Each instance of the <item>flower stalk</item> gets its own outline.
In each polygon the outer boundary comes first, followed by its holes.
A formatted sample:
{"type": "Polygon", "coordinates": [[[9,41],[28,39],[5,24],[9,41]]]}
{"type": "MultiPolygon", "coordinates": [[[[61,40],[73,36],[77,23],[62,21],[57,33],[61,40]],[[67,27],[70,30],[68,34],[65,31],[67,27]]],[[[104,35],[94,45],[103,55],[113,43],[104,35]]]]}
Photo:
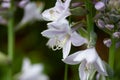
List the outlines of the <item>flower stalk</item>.
{"type": "Polygon", "coordinates": [[[93,30],[93,6],[91,1],[89,0],[85,0],[85,6],[88,11],[88,14],[86,15],[87,23],[87,29],[89,36],[88,38],[90,39],[90,35],[89,32],[90,34],[93,30]]]}
{"type": "MultiPolygon", "coordinates": [[[[13,32],[14,28],[13,30],[14,22],[13,14],[14,12],[14,0],[11,0],[10,2],[10,6],[9,10],[10,14],[9,15],[8,28],[8,57],[10,60],[10,62],[14,61],[13,60],[14,46],[14,30],[13,32]]],[[[12,67],[11,63],[8,65],[7,78],[7,80],[12,80],[12,67]]]]}
{"type": "Polygon", "coordinates": [[[65,64],[65,68],[64,75],[64,80],[68,80],[67,75],[68,77],[68,66],[69,65],[65,64]]]}
{"type": "Polygon", "coordinates": [[[114,38],[111,38],[112,43],[109,49],[109,65],[110,65],[113,70],[114,68],[114,60],[115,54],[116,42],[114,38]]]}
{"type": "Polygon", "coordinates": [[[96,42],[96,34],[94,32],[94,25],[93,18],[94,12],[93,14],[94,10],[93,5],[91,1],[89,0],[85,0],[85,6],[88,12],[87,16],[86,14],[87,25],[88,39],[89,42],[88,47],[89,48],[94,46],[96,42]]]}

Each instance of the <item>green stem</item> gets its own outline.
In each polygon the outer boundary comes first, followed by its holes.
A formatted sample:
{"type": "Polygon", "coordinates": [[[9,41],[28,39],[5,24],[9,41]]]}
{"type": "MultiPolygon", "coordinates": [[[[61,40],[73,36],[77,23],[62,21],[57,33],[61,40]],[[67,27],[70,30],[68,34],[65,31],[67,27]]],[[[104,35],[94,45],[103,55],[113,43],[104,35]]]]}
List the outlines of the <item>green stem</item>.
{"type": "Polygon", "coordinates": [[[85,6],[88,12],[87,16],[86,14],[87,25],[88,39],[89,42],[88,47],[89,48],[95,45],[96,41],[96,34],[94,32],[94,23],[93,19],[94,13],[93,14],[94,10],[93,5],[91,1],[92,0],[85,0],[85,6]]]}
{"type": "Polygon", "coordinates": [[[112,42],[112,44],[110,48],[109,49],[109,65],[110,65],[113,70],[114,68],[114,56],[115,58],[114,54],[115,56],[115,51],[116,43],[115,39],[111,38],[112,42]]]}
{"type": "Polygon", "coordinates": [[[91,0],[85,0],[85,6],[88,11],[88,13],[86,17],[87,21],[87,30],[89,35],[89,39],[90,39],[90,35],[89,32],[90,34],[92,30],[93,32],[93,6],[91,0]]]}
{"type": "Polygon", "coordinates": [[[65,64],[65,68],[64,75],[64,80],[69,80],[67,79],[68,73],[68,66],[69,65],[65,64]]]}
{"type": "MultiPolygon", "coordinates": [[[[14,28],[13,30],[14,23],[14,19],[13,16],[14,10],[13,3],[14,5],[14,0],[11,0],[10,4],[11,2],[10,10],[9,8],[10,15],[8,23],[8,56],[11,62],[14,61],[13,60],[14,46],[14,30],[13,32],[14,28]]],[[[10,63],[8,67],[9,67],[8,69],[7,76],[8,74],[7,79],[8,80],[12,80],[12,67],[11,63],[10,63]]]]}

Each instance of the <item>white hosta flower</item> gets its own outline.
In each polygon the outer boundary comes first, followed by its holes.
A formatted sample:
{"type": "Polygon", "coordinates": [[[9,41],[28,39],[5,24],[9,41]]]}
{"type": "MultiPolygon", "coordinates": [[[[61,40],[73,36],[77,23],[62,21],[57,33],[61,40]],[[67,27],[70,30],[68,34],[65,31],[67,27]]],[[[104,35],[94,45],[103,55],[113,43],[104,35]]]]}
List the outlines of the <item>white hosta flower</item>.
{"type": "Polygon", "coordinates": [[[48,77],[47,75],[46,77],[46,75],[42,73],[43,69],[43,65],[41,64],[37,64],[31,65],[30,61],[28,60],[30,59],[25,58],[24,60],[22,69],[21,74],[19,74],[18,80],[49,80],[48,77]]]}
{"type": "Polygon", "coordinates": [[[24,8],[24,15],[21,21],[17,27],[16,26],[16,30],[20,29],[21,27],[29,22],[37,20],[42,20],[42,18],[41,13],[44,6],[44,5],[41,1],[39,5],[37,3],[33,2],[29,2],[24,8]]]}
{"type": "Polygon", "coordinates": [[[71,0],[65,0],[65,2],[62,2],[62,0],[57,0],[57,1],[54,7],[46,10],[42,13],[43,18],[48,21],[56,21],[62,19],[64,19],[70,15],[69,7],[71,0]]]}
{"type": "Polygon", "coordinates": [[[107,76],[106,70],[104,65],[102,61],[98,55],[95,48],[93,47],[94,48],[85,49],[87,50],[79,51],[77,52],[72,54],[65,59],[63,59],[64,62],[68,64],[75,65],[76,64],[80,64],[79,69],[79,75],[81,80],[89,80],[89,78],[92,73],[92,71],[93,73],[95,69],[96,70],[101,74],[105,76],[107,76]]]}
{"type": "Polygon", "coordinates": [[[46,37],[50,39],[49,40],[47,44],[47,45],[54,50],[59,50],[63,48],[63,58],[66,58],[68,55],[70,51],[71,47],[71,43],[75,46],[80,46],[84,44],[85,43],[87,43],[87,40],[84,38],[80,36],[81,35],[76,32],[77,31],[72,31],[75,29],[71,29],[71,27],[69,25],[68,21],[64,20],[65,21],[57,22],[53,22],[48,24],[48,29],[42,32],[41,34],[46,37]]]}

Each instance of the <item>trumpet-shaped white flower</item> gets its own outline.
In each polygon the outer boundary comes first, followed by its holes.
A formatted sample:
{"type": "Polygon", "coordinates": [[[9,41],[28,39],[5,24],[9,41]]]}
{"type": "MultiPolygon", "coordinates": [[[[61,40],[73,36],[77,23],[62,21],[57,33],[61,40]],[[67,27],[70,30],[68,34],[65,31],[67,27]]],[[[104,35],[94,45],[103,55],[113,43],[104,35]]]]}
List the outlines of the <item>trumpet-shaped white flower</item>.
{"type": "Polygon", "coordinates": [[[48,77],[49,76],[47,76],[42,73],[43,69],[43,65],[41,64],[37,64],[31,65],[30,61],[28,61],[30,60],[26,58],[25,60],[24,58],[22,70],[21,75],[20,73],[18,79],[21,80],[49,80],[48,77]]]}
{"type": "Polygon", "coordinates": [[[70,15],[69,7],[71,0],[65,0],[65,2],[62,2],[62,0],[57,0],[57,1],[54,7],[46,10],[42,13],[43,18],[48,21],[56,21],[61,19],[65,19],[66,17],[70,15]]]}
{"type": "Polygon", "coordinates": [[[17,30],[21,28],[22,26],[23,28],[23,25],[27,24],[29,22],[37,20],[42,20],[42,16],[41,13],[44,6],[44,3],[40,2],[40,4],[38,5],[34,2],[30,2],[27,4],[26,5],[24,8],[24,15],[21,21],[15,29],[17,30]]]}
{"type": "Polygon", "coordinates": [[[91,48],[81,51],[79,51],[69,56],[65,59],[63,59],[64,62],[68,64],[72,64],[73,65],[81,63],[79,67],[79,75],[81,80],[89,80],[90,75],[95,71],[93,70],[97,70],[100,74],[107,76],[107,72],[106,71],[105,66],[100,58],[97,53],[95,48],[93,48],[95,47],[91,48]]]}
{"type": "Polygon", "coordinates": [[[57,22],[48,23],[48,29],[42,32],[41,34],[46,37],[50,39],[49,40],[47,44],[48,46],[54,50],[59,50],[63,48],[62,53],[63,51],[63,58],[66,58],[68,55],[70,51],[71,47],[71,43],[75,46],[80,46],[84,44],[85,43],[87,43],[87,40],[84,38],[79,35],[81,34],[79,34],[75,31],[73,30],[75,29],[71,29],[71,27],[69,25],[68,21],[64,20],[65,21],[61,20],[63,21],[57,22]]]}

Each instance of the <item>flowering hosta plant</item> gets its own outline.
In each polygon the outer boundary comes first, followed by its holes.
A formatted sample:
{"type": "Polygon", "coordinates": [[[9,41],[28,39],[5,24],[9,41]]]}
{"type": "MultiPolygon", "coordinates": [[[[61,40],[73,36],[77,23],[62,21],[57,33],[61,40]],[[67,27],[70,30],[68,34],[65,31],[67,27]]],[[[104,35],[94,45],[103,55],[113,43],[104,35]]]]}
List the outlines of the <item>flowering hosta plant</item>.
{"type": "MultiPolygon", "coordinates": [[[[70,77],[67,75],[68,71],[67,70],[69,69],[67,64],[71,65],[75,65],[80,64],[79,69],[78,67],[79,73],[79,79],[82,80],[94,80],[95,78],[98,80],[103,80],[111,78],[116,80],[120,78],[118,78],[119,68],[119,63],[115,64],[117,63],[114,61],[118,59],[114,56],[119,57],[117,53],[119,53],[120,43],[120,0],[55,0],[55,4],[50,4],[55,6],[47,8],[49,4],[46,3],[47,2],[53,3],[53,0],[41,0],[45,2],[40,2],[35,0],[20,0],[22,1],[14,0],[1,0],[0,8],[0,28],[2,28],[1,26],[7,26],[8,24],[8,27],[4,27],[4,29],[0,31],[1,32],[0,37],[1,35],[3,36],[1,39],[2,45],[4,44],[4,46],[0,47],[1,52],[7,51],[8,55],[5,57],[6,56],[1,56],[0,63],[2,62],[6,62],[7,66],[10,67],[7,72],[7,79],[5,77],[5,80],[10,79],[13,80],[11,76],[14,75],[14,66],[16,69],[16,65],[12,65],[18,60],[14,61],[15,57],[14,58],[14,47],[17,51],[18,50],[24,50],[19,52],[27,53],[26,55],[30,53],[40,53],[40,59],[42,59],[46,60],[50,58],[51,60],[51,56],[46,56],[46,54],[48,55],[46,51],[47,51],[45,47],[45,49],[41,50],[42,49],[41,45],[40,46],[39,48],[35,49],[38,45],[39,44],[33,45],[34,41],[38,41],[38,37],[33,33],[37,34],[36,29],[39,30],[38,35],[40,35],[39,32],[40,34],[48,39],[48,42],[45,44],[54,51],[58,50],[62,50],[61,52],[63,55],[61,62],[65,63],[65,73],[64,80],[72,80],[74,79],[71,78],[78,75],[75,74],[70,77]],[[25,27],[23,26],[29,26],[25,24],[36,22],[35,21],[38,21],[38,22],[32,26],[35,26],[34,29],[25,29],[29,31],[16,32],[20,29],[25,27]],[[46,50],[45,58],[42,54],[44,51],[43,50],[46,50]],[[2,48],[6,48],[6,42],[8,47],[8,49],[6,50],[2,48]],[[30,48],[26,48],[26,44],[30,45],[30,48]],[[23,16],[18,14],[22,12],[23,10],[23,16]],[[23,48],[19,48],[22,44],[24,44],[23,48]],[[18,43],[17,47],[13,46],[17,46],[13,43],[18,43]],[[44,4],[45,3],[45,8],[43,12],[44,4]],[[6,38],[7,32],[8,34],[8,38],[6,38]],[[14,38],[19,35],[21,37],[14,38]],[[25,35],[21,35],[25,33],[27,33],[25,35]],[[19,22],[20,18],[22,20],[19,22]],[[41,22],[37,20],[42,20],[41,22]],[[36,27],[38,25],[41,27],[36,27]],[[44,28],[43,28],[44,26],[48,26],[44,28]],[[47,28],[48,29],[44,30],[43,29],[47,28]],[[41,33],[40,30],[42,30],[43,31],[41,33]],[[21,38],[26,38],[24,39],[19,39],[21,38]],[[30,41],[26,43],[25,41],[30,41]],[[30,36],[27,35],[30,33],[30,36]],[[112,74],[116,74],[115,76],[112,74]],[[2,39],[4,37],[5,37],[4,39],[2,39]],[[37,51],[34,50],[39,50],[37,51]],[[72,52],[74,51],[75,53],[72,52]]],[[[43,72],[43,65],[39,64],[31,64],[29,60],[30,59],[24,59],[21,72],[17,75],[16,74],[15,79],[20,80],[49,80],[49,79],[43,72]]],[[[51,75],[52,69],[50,71],[49,69],[53,67],[50,67],[48,63],[47,65],[48,69],[48,74],[49,72],[51,75]]],[[[58,79],[60,78],[55,79],[55,76],[50,75],[50,78],[53,80],[53,78],[56,80],[62,80],[64,79],[58,79]]],[[[0,73],[0,80],[2,80],[1,75],[0,73]]],[[[74,80],[78,80],[76,76],[74,80]]],[[[52,71],[55,72],[55,73],[60,71],[52,71]]],[[[42,39],[40,44],[41,44],[42,44],[42,39]]],[[[73,72],[71,73],[74,73],[74,71],[72,68],[73,72]]],[[[37,56],[33,56],[31,57],[35,57],[37,56]]],[[[55,67],[57,66],[55,63],[55,67]]],[[[42,36],[40,39],[43,38],[42,36]]],[[[56,61],[58,60],[53,60],[56,61]]],[[[0,68],[1,70],[1,65],[0,68]]]]}
{"type": "MultiPolygon", "coordinates": [[[[71,15],[69,5],[70,7],[70,1],[72,0],[67,0],[63,1],[61,0],[57,0],[57,1],[54,7],[46,10],[42,13],[43,19],[47,20],[48,21],[53,21],[47,24],[48,28],[49,29],[45,30],[41,33],[43,36],[48,38],[49,40],[46,45],[47,45],[54,50],[57,50],[62,49],[63,57],[63,62],[67,63],[68,64],[77,64],[81,63],[80,67],[79,68],[79,75],[81,80],[89,80],[89,79],[94,72],[97,71],[101,74],[105,76],[107,76],[106,68],[105,67],[102,61],[98,55],[98,54],[95,49],[95,47],[91,48],[90,47],[95,45],[93,41],[95,41],[91,35],[87,37],[91,38],[90,39],[90,41],[80,35],[75,31],[79,28],[72,27],[72,26],[68,21],[66,18],[71,15]],[[85,43],[87,43],[89,47],[85,50],[83,51],[79,51],[68,56],[70,52],[71,47],[71,43],[74,46],[80,46],[84,44],[85,43]],[[89,43],[87,42],[89,41],[89,43]]],[[[96,7],[100,8],[99,6],[96,7]]],[[[88,33],[91,34],[91,33],[92,32],[88,33]]],[[[104,5],[103,3],[102,5],[104,5]]]]}

